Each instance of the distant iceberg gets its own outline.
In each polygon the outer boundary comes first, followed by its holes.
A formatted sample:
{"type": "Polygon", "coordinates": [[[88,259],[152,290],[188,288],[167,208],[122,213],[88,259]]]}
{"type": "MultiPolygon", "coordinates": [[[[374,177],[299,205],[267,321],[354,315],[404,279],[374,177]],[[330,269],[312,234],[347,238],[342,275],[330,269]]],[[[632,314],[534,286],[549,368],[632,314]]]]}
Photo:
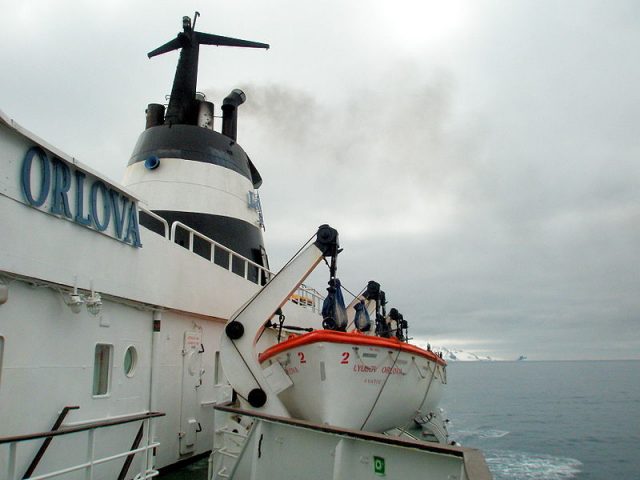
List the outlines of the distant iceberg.
{"type": "Polygon", "coordinates": [[[453,349],[449,349],[443,347],[437,349],[443,352],[443,358],[448,361],[492,361],[497,360],[489,356],[479,355],[471,352],[467,352],[462,350],[453,349]]]}
{"type": "Polygon", "coordinates": [[[493,358],[490,356],[479,355],[474,353],[456,349],[449,349],[445,347],[433,346],[424,342],[417,342],[416,345],[424,349],[430,349],[435,352],[442,352],[442,357],[447,361],[494,361],[499,360],[493,358]]]}

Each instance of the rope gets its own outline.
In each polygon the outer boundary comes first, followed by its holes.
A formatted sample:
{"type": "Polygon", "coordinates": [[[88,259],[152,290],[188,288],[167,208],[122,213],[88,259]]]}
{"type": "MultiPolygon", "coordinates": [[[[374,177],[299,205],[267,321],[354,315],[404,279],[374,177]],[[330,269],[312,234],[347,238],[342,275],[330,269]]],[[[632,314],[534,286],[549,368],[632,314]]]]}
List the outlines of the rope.
{"type": "MultiPolygon", "coordinates": [[[[345,286],[341,281],[341,288],[351,295],[354,298],[356,298],[363,293],[366,289],[367,288],[363,288],[360,292],[359,294],[355,294],[345,287],[345,286]]],[[[328,267],[330,268],[330,266],[328,262],[324,256],[323,259],[323,260],[327,266],[328,267]]]]}
{"type": "Polygon", "coordinates": [[[259,382],[255,375],[253,373],[251,369],[243,356],[236,345],[234,340],[230,340],[236,350],[239,356],[245,365],[247,369],[255,381],[258,387],[258,388],[262,389],[262,387],[259,382]]]}
{"type": "Polygon", "coordinates": [[[342,288],[346,291],[354,298],[356,298],[362,294],[365,290],[366,289],[362,289],[358,295],[354,294],[342,284],[341,283],[342,288]]]}
{"type": "MultiPolygon", "coordinates": [[[[292,257],[287,262],[282,268],[280,271],[281,271],[293,261],[299,254],[302,250],[308,246],[317,234],[317,232],[316,232],[308,239],[292,257]]],[[[274,277],[278,275],[281,272],[278,272],[274,277]]]]}
{"type": "MultiPolygon", "coordinates": [[[[419,405],[419,407],[421,407],[425,401],[427,397],[431,385],[435,375],[435,369],[437,369],[437,365],[436,365],[434,370],[432,373],[431,378],[428,384],[427,389],[423,398],[419,405]]],[[[401,429],[401,430],[405,430],[414,420],[412,417],[401,429]]],[[[422,378],[425,378],[420,371],[414,357],[413,361],[419,374],[422,378]]],[[[431,370],[429,367],[429,371],[431,372],[431,370]]]]}
{"type": "Polygon", "coordinates": [[[387,382],[390,377],[394,367],[396,363],[401,352],[399,349],[395,358],[383,383],[371,408],[365,420],[359,430],[364,430],[364,428],[375,408],[383,390],[387,382]]]}
{"type": "Polygon", "coordinates": [[[429,370],[432,374],[427,387],[426,391],[422,400],[419,406],[421,407],[423,405],[427,398],[430,388],[431,385],[435,377],[436,371],[438,367],[437,365],[434,365],[434,369],[432,373],[431,371],[430,367],[429,370]]]}
{"type": "Polygon", "coordinates": [[[424,379],[425,377],[421,372],[418,366],[416,360],[415,362],[415,357],[413,357],[412,360],[413,363],[416,368],[417,371],[421,378],[424,379]]]}
{"type": "MultiPolygon", "coordinates": [[[[355,298],[356,298],[363,294],[363,293],[366,289],[367,288],[363,288],[360,292],[359,294],[355,295],[345,287],[344,289],[351,295],[355,298]]],[[[349,331],[349,330],[355,322],[355,315],[351,322],[347,325],[346,330],[349,331]]]]}

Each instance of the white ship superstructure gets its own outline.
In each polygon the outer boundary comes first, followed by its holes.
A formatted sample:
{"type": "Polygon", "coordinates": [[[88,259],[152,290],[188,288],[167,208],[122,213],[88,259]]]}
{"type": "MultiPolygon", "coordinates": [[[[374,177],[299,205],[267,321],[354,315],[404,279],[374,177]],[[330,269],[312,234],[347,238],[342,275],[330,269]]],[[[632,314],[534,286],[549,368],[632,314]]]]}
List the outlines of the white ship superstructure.
{"type": "MultiPolygon", "coordinates": [[[[273,281],[262,236],[263,218],[257,190],[263,182],[257,169],[237,141],[238,109],[246,99],[244,93],[234,89],[222,102],[222,131],[213,130],[214,105],[196,93],[198,51],[200,44],[268,48],[264,44],[196,32],[189,17],[183,17],[183,32],[148,56],[180,49],[180,58],[168,107],[151,103],[146,110],[146,124],[126,169],[122,185],[115,183],[30,132],[0,111],[0,212],[2,223],[0,230],[0,479],[43,478],[141,479],[155,476],[160,468],[191,460],[212,450],[225,432],[221,422],[241,421],[231,402],[234,389],[242,399],[252,386],[244,380],[261,370],[256,345],[264,350],[280,340],[281,330],[264,323],[286,317],[288,323],[313,330],[344,328],[328,323],[320,314],[323,297],[291,277],[276,297],[268,297],[278,283],[273,281]],[[262,337],[246,347],[246,357],[233,358],[237,338],[227,339],[229,318],[240,319],[243,306],[256,309],[258,316],[250,320],[262,337]],[[251,356],[250,371],[239,364],[251,356]]],[[[241,404],[256,407],[242,427],[249,433],[234,462],[241,478],[251,448],[261,448],[260,422],[282,421],[268,415],[288,413],[286,408],[261,410],[260,400],[241,404]]],[[[463,465],[464,452],[443,447],[422,449],[447,458],[440,472],[462,471],[460,478],[471,478],[463,465]]],[[[427,399],[431,375],[445,384],[444,362],[430,357],[418,366],[427,399]]],[[[268,395],[273,404],[281,404],[261,376],[259,396],[268,395]]],[[[262,469],[254,478],[269,478],[271,469],[262,469]]],[[[365,445],[372,439],[363,434],[357,445],[365,445]]],[[[273,369],[285,360],[272,358],[273,369]]],[[[401,360],[411,368],[411,354],[401,360]]],[[[212,478],[226,478],[220,469],[212,478]]]]}
{"type": "MultiPolygon", "coordinates": [[[[269,279],[261,232],[261,221],[255,200],[260,176],[234,138],[212,130],[210,123],[156,125],[144,131],[125,174],[124,185],[118,185],[23,128],[3,113],[0,117],[0,143],[3,174],[0,178],[0,208],[3,226],[0,231],[0,438],[49,431],[65,406],[78,407],[67,411],[64,426],[96,423],[156,411],[166,415],[154,425],[157,440],[155,467],[162,467],[211,450],[213,405],[224,380],[216,355],[223,323],[269,279]]],[[[87,432],[54,438],[32,473],[57,470],[86,461],[87,432]]],[[[133,444],[140,422],[96,429],[95,458],[111,456],[128,449],[133,444]]],[[[10,467],[21,479],[43,439],[17,444],[14,459],[6,448],[0,452],[0,478],[10,467]]],[[[94,478],[113,478],[114,462],[120,467],[124,459],[94,466],[94,478]]],[[[303,315],[313,315],[314,293],[301,290],[300,295],[310,299],[306,307],[290,304],[303,315]]],[[[140,472],[144,456],[137,454],[130,472],[140,472]]],[[[235,129],[236,113],[230,112],[224,129],[235,129]]],[[[236,90],[227,103],[245,99],[236,90]]],[[[211,106],[194,95],[190,104],[211,106]]],[[[74,475],[84,479],[83,469],[74,475]]],[[[224,45],[223,37],[213,39],[224,45]]]]}
{"type": "MultiPolygon", "coordinates": [[[[126,219],[118,221],[114,201],[133,218],[145,210],[133,193],[114,184],[24,130],[3,115],[0,125],[4,175],[0,179],[0,206],[4,226],[0,232],[0,437],[48,431],[65,405],[81,407],[68,413],[64,425],[99,421],[156,410],[168,414],[157,425],[161,445],[157,450],[157,466],[163,466],[211,449],[212,425],[211,405],[216,399],[216,385],[223,382],[216,355],[220,334],[228,317],[259,289],[256,275],[250,278],[251,269],[268,276],[258,265],[219,244],[196,235],[185,225],[153,217],[162,227],[162,235],[126,219]],[[68,171],[72,179],[82,178],[83,184],[72,182],[64,194],[54,184],[68,171]],[[53,213],[57,195],[69,208],[71,216],[53,213]],[[81,205],[88,217],[95,214],[88,226],[76,220],[81,205]],[[31,205],[25,197],[23,186],[29,184],[36,202],[31,205]],[[208,259],[193,251],[201,244],[211,253],[208,259]],[[180,232],[186,237],[185,247],[175,241],[180,232]]],[[[61,462],[59,451],[79,450],[78,463],[85,460],[86,438],[55,438],[38,467],[46,471],[75,462],[70,454],[61,462]],[[70,441],[84,445],[71,448],[70,441]]],[[[134,440],[138,425],[113,427],[113,442],[100,442],[106,456],[134,440]]],[[[17,468],[23,472],[34,455],[36,445],[18,449],[17,468]]],[[[7,452],[2,452],[0,471],[8,464],[7,452]]],[[[291,306],[312,315],[312,307],[291,306]]]]}

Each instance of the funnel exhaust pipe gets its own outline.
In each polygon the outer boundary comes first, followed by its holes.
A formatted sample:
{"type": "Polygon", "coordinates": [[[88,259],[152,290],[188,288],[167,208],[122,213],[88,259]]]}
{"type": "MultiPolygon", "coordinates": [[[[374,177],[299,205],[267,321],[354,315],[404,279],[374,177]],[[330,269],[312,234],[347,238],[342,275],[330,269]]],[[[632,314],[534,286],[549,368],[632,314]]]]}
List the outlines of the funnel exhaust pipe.
{"type": "Polygon", "coordinates": [[[222,109],[223,113],[222,129],[221,133],[235,141],[237,138],[237,108],[246,101],[246,95],[241,89],[234,89],[223,101],[222,109]]]}
{"type": "Polygon", "coordinates": [[[152,103],[148,105],[148,107],[145,112],[146,116],[146,124],[145,129],[157,126],[163,125],[164,123],[165,108],[164,105],[152,103]]]}

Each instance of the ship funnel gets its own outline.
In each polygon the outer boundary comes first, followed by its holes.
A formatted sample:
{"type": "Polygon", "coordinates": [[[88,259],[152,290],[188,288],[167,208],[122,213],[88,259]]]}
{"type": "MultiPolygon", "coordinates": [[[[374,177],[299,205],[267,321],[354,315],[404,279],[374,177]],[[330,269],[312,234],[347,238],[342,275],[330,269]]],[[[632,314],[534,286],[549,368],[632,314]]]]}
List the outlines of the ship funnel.
{"type": "Polygon", "coordinates": [[[144,200],[151,213],[140,212],[138,221],[141,226],[165,236],[164,226],[180,223],[189,227],[175,229],[171,236],[174,243],[186,246],[190,245],[193,253],[234,271],[256,285],[261,285],[266,281],[260,266],[267,268],[268,263],[262,234],[263,216],[255,191],[262,183],[260,173],[241,146],[235,140],[237,133],[237,109],[245,100],[245,94],[239,90],[232,91],[222,105],[222,98],[215,106],[196,90],[199,50],[204,45],[257,48],[268,48],[267,44],[204,33],[196,31],[195,18],[181,17],[182,31],[165,44],[148,53],[149,58],[175,51],[180,52],[168,106],[157,103],[150,104],[146,110],[146,128],[141,134],[130,158],[123,183],[134,194],[144,200]],[[212,252],[211,244],[205,241],[190,241],[191,229],[223,246],[212,252]],[[244,271],[236,260],[239,256],[249,260],[251,265],[244,271]],[[220,130],[222,112],[224,111],[224,133],[220,130]]]}
{"type": "Polygon", "coordinates": [[[235,141],[237,138],[237,108],[246,101],[246,96],[242,90],[234,89],[224,100],[221,108],[223,112],[222,133],[235,141]]]}

